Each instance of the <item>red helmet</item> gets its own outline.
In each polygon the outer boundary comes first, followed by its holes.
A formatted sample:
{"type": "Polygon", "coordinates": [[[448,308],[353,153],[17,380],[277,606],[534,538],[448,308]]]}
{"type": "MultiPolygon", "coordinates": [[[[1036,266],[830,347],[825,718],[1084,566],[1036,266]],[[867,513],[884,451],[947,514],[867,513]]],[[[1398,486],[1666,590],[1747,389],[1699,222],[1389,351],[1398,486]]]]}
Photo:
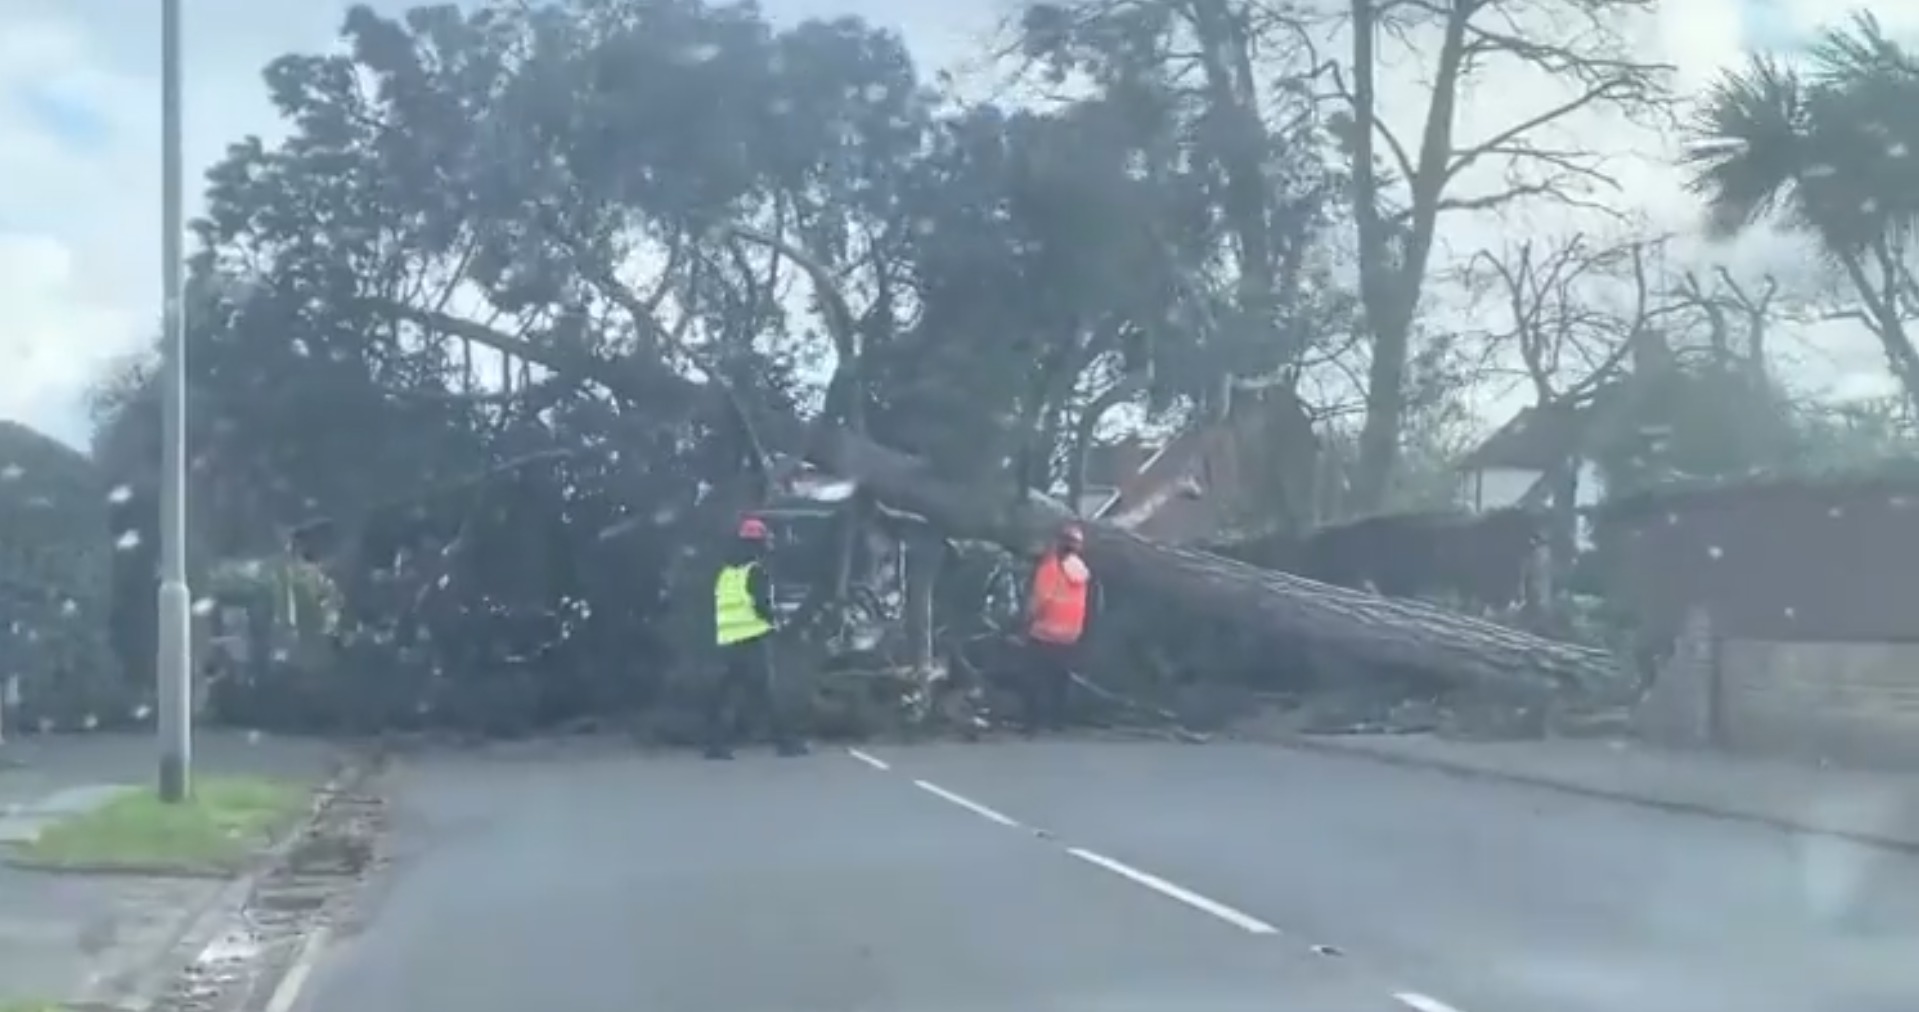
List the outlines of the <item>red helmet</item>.
{"type": "Polygon", "coordinates": [[[768,540],[770,533],[767,526],[759,517],[750,515],[743,518],[740,523],[737,531],[738,537],[744,540],[759,541],[768,540]]]}

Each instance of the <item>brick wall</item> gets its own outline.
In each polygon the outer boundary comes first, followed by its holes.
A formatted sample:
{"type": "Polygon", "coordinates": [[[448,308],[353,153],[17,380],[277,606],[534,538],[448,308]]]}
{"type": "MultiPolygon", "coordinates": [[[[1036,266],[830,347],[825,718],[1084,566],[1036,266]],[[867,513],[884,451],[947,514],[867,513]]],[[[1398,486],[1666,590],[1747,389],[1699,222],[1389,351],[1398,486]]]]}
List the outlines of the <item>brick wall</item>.
{"type": "Polygon", "coordinates": [[[1701,608],[1690,611],[1669,655],[1659,661],[1656,673],[1632,715],[1636,733],[1644,739],[1667,747],[1704,748],[1713,746],[1715,712],[1712,699],[1716,645],[1708,616],[1701,608]]]}
{"type": "Polygon", "coordinates": [[[1856,765],[1919,768],[1919,644],[1791,643],[1729,638],[1720,644],[1722,742],[1730,750],[1831,760],[1856,765]]]}

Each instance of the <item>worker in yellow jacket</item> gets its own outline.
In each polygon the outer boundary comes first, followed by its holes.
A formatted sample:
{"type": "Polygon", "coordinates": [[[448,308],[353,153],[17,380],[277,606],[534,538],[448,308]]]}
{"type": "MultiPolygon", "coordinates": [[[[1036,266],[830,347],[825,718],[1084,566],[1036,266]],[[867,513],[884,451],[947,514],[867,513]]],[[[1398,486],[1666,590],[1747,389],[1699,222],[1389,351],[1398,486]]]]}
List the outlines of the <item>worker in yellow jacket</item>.
{"type": "Polygon", "coordinates": [[[740,723],[752,712],[764,717],[780,755],[800,755],[806,751],[787,726],[773,692],[776,621],[772,580],[766,568],[771,544],[770,531],[762,519],[750,515],[741,521],[730,558],[719,569],[715,583],[715,641],[720,660],[718,677],[709,690],[706,711],[706,757],[718,759],[731,758],[740,723]]]}

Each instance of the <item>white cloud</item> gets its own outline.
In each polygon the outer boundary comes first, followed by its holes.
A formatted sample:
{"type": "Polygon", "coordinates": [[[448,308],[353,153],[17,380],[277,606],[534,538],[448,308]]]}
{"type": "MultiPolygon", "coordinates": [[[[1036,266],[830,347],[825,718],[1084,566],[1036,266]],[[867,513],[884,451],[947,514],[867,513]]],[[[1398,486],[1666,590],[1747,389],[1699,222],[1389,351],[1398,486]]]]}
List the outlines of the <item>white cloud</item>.
{"type": "MultiPolygon", "coordinates": [[[[158,302],[158,4],[129,4],[122,0],[0,0],[0,321],[0,416],[19,419],[79,443],[85,436],[82,396],[90,374],[152,333],[158,302]],[[79,140],[65,136],[21,99],[34,92],[86,113],[96,130],[79,140]]],[[[346,4],[272,5],[252,0],[191,0],[186,6],[188,178],[191,190],[228,143],[249,132],[279,133],[257,71],[280,52],[328,48],[346,4]]],[[[767,7],[781,20],[852,12],[901,29],[929,64],[973,67],[1008,4],[920,0],[768,0],[767,7]]],[[[1683,86],[1696,87],[1740,54],[1745,20],[1737,0],[1670,0],[1640,34],[1648,57],[1675,63],[1683,86]]],[[[1617,122],[1579,123],[1579,141],[1621,153],[1617,166],[1631,199],[1671,227],[1686,227],[1694,213],[1670,166],[1671,146],[1617,122]]],[[[1463,118],[1467,137],[1542,96],[1538,82],[1502,79],[1481,84],[1463,118]]],[[[1814,25],[1833,9],[1821,0],[1777,0],[1789,25],[1814,25]]],[[[1497,226],[1456,220],[1447,224],[1454,246],[1498,235],[1497,226]]],[[[1778,244],[1757,247],[1739,256],[1778,257],[1778,244]]],[[[1887,20],[1919,21],[1919,8],[1910,16],[1886,14],[1887,20]]],[[[375,5],[391,10],[403,5],[387,0],[375,5]]]]}
{"type": "Polygon", "coordinates": [[[118,255],[92,214],[97,192],[113,192],[111,161],[62,138],[24,100],[32,87],[85,111],[131,111],[127,83],[89,54],[82,36],[56,22],[8,17],[0,31],[0,297],[0,414],[33,424],[72,442],[86,436],[79,396],[97,365],[125,347],[136,326],[139,300],[98,274],[106,257],[118,255]]]}

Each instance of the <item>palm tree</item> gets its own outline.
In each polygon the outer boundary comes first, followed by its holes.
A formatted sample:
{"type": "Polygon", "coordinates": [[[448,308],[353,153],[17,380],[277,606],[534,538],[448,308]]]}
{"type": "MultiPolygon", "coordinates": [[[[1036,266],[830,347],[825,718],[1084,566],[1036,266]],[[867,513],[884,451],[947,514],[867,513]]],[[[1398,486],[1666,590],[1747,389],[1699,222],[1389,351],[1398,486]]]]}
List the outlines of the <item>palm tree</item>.
{"type": "Polygon", "coordinates": [[[1859,14],[1846,26],[1825,31],[1802,61],[1791,64],[1766,55],[1753,58],[1745,68],[1727,73],[1713,86],[1691,122],[1685,164],[1691,171],[1690,188],[1704,198],[1714,232],[1727,237],[1767,219],[1808,236],[1848,276],[1863,305],[1855,314],[1880,340],[1891,370],[1910,400],[1919,405],[1919,359],[1905,323],[1908,314],[1919,309],[1919,287],[1906,260],[1919,218],[1919,58],[1889,38],[1871,14],[1859,14]]]}

